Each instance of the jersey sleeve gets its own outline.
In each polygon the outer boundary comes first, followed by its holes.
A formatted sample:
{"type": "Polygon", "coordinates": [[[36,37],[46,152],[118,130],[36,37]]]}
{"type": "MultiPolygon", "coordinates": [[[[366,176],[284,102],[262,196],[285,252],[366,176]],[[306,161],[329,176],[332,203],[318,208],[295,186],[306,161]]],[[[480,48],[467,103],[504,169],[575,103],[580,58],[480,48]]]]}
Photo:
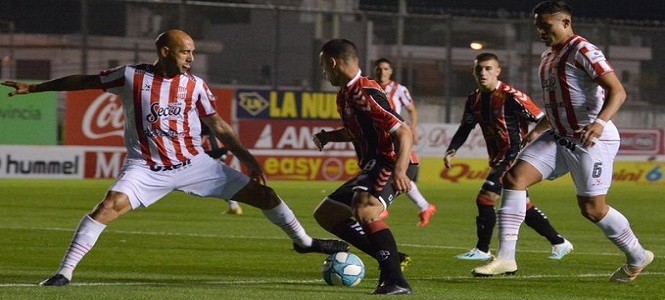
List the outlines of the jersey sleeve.
{"type": "Polygon", "coordinates": [[[534,122],[536,122],[542,118],[543,118],[545,114],[544,113],[533,101],[530,97],[528,97],[528,101],[525,102],[521,101],[517,101],[522,105],[524,109],[523,112],[525,117],[530,120],[534,122]]]}
{"type": "Polygon", "coordinates": [[[198,91],[198,99],[196,107],[200,116],[208,116],[212,115],[216,113],[215,102],[216,98],[209,88],[205,82],[202,82],[201,87],[198,91]]]}
{"type": "Polygon", "coordinates": [[[576,54],[575,58],[576,64],[579,68],[583,69],[590,77],[594,79],[598,77],[602,76],[608,73],[614,72],[614,70],[611,66],[602,52],[595,46],[587,42],[582,44],[580,49],[576,54]]]}
{"type": "Polygon", "coordinates": [[[125,76],[128,66],[126,65],[105,70],[100,72],[99,76],[102,83],[102,89],[107,92],[115,94],[121,94],[124,89],[126,80],[125,81],[125,76]]]}
{"type": "Polygon", "coordinates": [[[472,95],[468,97],[465,107],[462,119],[459,126],[452,139],[446,151],[459,149],[463,145],[467,139],[470,133],[478,123],[473,114],[472,103],[473,97],[472,95]]]}
{"type": "Polygon", "coordinates": [[[541,108],[537,106],[533,100],[526,94],[516,89],[510,88],[509,94],[514,101],[520,113],[524,118],[529,120],[533,122],[537,122],[539,120],[545,115],[541,108]]]}
{"type": "Polygon", "coordinates": [[[399,102],[400,100],[403,106],[404,107],[408,107],[412,105],[413,105],[413,100],[408,90],[405,86],[401,85],[400,86],[401,90],[399,102]]]}
{"type": "Polygon", "coordinates": [[[360,111],[370,117],[374,123],[387,132],[391,133],[401,126],[402,122],[391,109],[386,96],[380,89],[364,88],[359,99],[356,100],[356,104],[359,108],[360,111]]]}

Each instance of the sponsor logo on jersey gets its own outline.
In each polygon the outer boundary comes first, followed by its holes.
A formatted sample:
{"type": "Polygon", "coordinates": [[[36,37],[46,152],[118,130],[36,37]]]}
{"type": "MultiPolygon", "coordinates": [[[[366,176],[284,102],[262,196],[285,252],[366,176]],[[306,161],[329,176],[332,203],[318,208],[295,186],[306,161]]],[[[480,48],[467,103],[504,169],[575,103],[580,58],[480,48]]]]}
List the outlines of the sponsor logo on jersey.
{"type": "Polygon", "coordinates": [[[172,119],[177,118],[181,118],[183,109],[181,108],[184,106],[182,102],[173,103],[169,103],[166,107],[161,107],[158,102],[151,104],[150,109],[150,114],[146,115],[146,120],[151,123],[156,123],[161,117],[172,119]]]}

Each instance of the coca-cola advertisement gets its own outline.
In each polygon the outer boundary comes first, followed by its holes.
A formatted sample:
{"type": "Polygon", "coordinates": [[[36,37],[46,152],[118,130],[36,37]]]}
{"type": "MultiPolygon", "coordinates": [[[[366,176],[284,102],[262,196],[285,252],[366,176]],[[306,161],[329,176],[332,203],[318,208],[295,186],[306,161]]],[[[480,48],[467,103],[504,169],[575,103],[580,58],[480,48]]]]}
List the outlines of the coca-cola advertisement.
{"type": "MultiPolygon", "coordinates": [[[[124,146],[123,138],[124,122],[124,117],[122,109],[122,99],[116,95],[95,90],[66,92],[66,105],[64,145],[105,146],[124,146]]],[[[218,113],[231,124],[232,101],[235,94],[234,90],[219,88],[210,89],[217,99],[215,104],[218,113]]]]}
{"type": "Polygon", "coordinates": [[[124,118],[122,108],[122,99],[113,94],[92,90],[68,92],[67,97],[64,141],[65,145],[84,145],[107,146],[124,146],[123,140],[124,118]]]}

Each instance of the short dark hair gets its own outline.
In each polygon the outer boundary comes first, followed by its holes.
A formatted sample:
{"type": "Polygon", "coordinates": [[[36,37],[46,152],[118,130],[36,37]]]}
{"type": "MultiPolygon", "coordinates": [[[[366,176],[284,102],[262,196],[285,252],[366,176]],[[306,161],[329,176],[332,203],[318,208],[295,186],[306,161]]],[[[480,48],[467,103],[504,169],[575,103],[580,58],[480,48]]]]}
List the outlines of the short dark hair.
{"type": "Polygon", "coordinates": [[[332,39],[324,44],[321,48],[321,52],[329,56],[339,58],[344,60],[359,59],[358,50],[354,43],[346,39],[332,39]]]}
{"type": "Polygon", "coordinates": [[[486,53],[481,53],[476,56],[475,59],[476,62],[482,62],[491,60],[495,60],[498,62],[500,62],[498,57],[497,55],[493,53],[485,52],[486,53]]]}
{"type": "Polygon", "coordinates": [[[382,63],[386,63],[390,65],[391,66],[392,66],[392,62],[389,59],[385,58],[381,58],[377,59],[374,63],[374,66],[377,67],[378,67],[378,65],[382,63]]]}
{"type": "Polygon", "coordinates": [[[568,5],[563,2],[553,1],[545,1],[540,3],[535,6],[532,12],[539,15],[546,14],[551,14],[564,13],[572,16],[572,9],[568,5]]]}

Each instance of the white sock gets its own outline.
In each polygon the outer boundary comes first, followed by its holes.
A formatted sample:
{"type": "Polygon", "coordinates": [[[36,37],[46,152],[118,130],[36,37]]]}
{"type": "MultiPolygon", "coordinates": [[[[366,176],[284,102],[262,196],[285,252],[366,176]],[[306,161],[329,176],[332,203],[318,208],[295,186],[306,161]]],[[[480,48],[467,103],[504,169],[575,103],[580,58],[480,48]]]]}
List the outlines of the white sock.
{"type": "Polygon", "coordinates": [[[609,210],[605,217],[595,224],[602,229],[605,234],[621,251],[625,253],[629,264],[634,265],[640,265],[645,261],[644,249],[640,244],[637,238],[633,232],[627,219],[627,218],[618,211],[609,206],[609,210]]]}
{"type": "Polygon", "coordinates": [[[419,191],[417,186],[415,182],[411,181],[411,187],[407,195],[410,200],[419,207],[420,211],[422,212],[428,209],[429,205],[429,204],[422,194],[419,191]]]}
{"type": "Polygon", "coordinates": [[[239,207],[239,203],[237,201],[229,200],[228,201],[230,210],[231,209],[237,209],[239,207]]]}
{"type": "Polygon", "coordinates": [[[308,235],[296,217],[292,210],[288,207],[286,203],[282,200],[280,204],[274,208],[266,210],[262,210],[265,216],[274,224],[278,226],[291,238],[293,242],[303,247],[311,247],[313,239],[308,235]]]}
{"type": "Polygon", "coordinates": [[[60,269],[56,272],[71,280],[75,268],[80,261],[92,248],[106,226],[92,219],[89,215],[85,215],[79,224],[76,230],[72,241],[61,263],[60,269]]]}
{"type": "Polygon", "coordinates": [[[501,206],[498,212],[499,238],[500,242],[497,257],[504,260],[515,260],[516,245],[520,227],[525,218],[526,212],[526,190],[515,190],[503,189],[502,192],[501,206]]]}

